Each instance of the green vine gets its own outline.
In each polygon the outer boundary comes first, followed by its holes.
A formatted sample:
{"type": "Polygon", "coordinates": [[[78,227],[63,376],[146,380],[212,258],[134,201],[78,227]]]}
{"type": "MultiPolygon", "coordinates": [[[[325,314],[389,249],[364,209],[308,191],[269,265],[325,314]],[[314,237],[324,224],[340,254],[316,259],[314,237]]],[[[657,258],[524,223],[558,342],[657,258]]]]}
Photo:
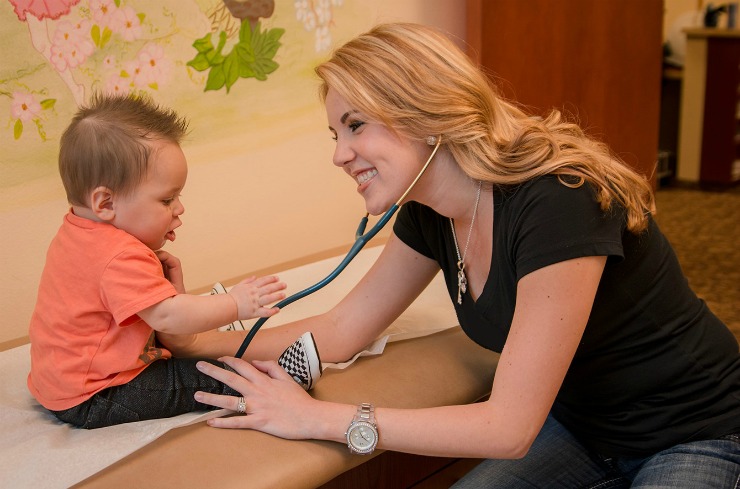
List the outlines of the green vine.
{"type": "Polygon", "coordinates": [[[267,80],[267,75],[275,71],[280,66],[273,59],[281,44],[279,40],[286,30],[279,28],[275,28],[262,32],[258,21],[253,31],[249,22],[243,21],[239,31],[239,41],[227,55],[222,53],[227,37],[226,32],[222,31],[218,34],[218,44],[214,48],[211,32],[194,42],[193,46],[197,51],[197,55],[187,65],[200,72],[210,70],[204,91],[219,90],[225,86],[227,94],[239,78],[255,78],[261,81],[267,80]]]}

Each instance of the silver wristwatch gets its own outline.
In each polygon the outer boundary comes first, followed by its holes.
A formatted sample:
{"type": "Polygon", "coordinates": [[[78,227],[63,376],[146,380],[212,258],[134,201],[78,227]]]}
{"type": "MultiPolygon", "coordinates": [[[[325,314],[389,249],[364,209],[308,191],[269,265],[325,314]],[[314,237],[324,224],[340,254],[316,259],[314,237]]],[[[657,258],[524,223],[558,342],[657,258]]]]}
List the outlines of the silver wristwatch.
{"type": "Polygon", "coordinates": [[[364,455],[372,453],[376,448],[378,441],[378,431],[375,423],[374,408],[371,404],[363,403],[358,406],[357,412],[345,433],[347,441],[348,447],[351,453],[364,455]]]}

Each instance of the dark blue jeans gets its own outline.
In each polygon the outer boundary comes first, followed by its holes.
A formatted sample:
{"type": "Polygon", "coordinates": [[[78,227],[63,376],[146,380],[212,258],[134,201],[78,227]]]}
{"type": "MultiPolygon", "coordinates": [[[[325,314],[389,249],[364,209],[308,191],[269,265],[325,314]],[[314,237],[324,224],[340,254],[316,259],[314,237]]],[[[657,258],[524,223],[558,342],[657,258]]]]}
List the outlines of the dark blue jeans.
{"type": "MultiPolygon", "coordinates": [[[[158,360],[151,364],[136,377],[126,384],[105,389],[81,404],[63,411],[51,411],[57,418],[80,428],[91,429],[132,422],[169,417],[200,410],[211,410],[216,408],[195,401],[194,394],[198,391],[237,396],[241,394],[222,383],[198,371],[195,365],[200,359],[171,358],[166,360],[158,360]]],[[[227,369],[227,365],[211,360],[203,360],[227,369]]]]}
{"type": "Polygon", "coordinates": [[[519,460],[485,460],[455,485],[454,489],[484,489],[489,488],[524,489],[556,488],[575,489],[657,488],[694,489],[740,489],[740,435],[731,435],[714,440],[705,440],[677,445],[645,458],[615,459],[602,457],[588,450],[566,429],[550,415],[526,457],[519,460]]]}

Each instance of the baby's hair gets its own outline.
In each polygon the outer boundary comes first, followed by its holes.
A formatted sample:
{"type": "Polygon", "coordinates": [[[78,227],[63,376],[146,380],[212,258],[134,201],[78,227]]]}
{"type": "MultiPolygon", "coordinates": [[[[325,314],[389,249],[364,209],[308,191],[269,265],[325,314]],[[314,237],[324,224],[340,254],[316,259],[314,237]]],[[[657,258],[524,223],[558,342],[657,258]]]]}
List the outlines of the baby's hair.
{"type": "Polygon", "coordinates": [[[150,98],[142,95],[110,95],[95,92],[87,105],[81,107],[60,139],[59,170],[69,204],[87,206],[90,191],[103,185],[115,193],[126,194],[134,190],[146,175],[151,148],[149,141],[164,140],[178,144],[188,131],[188,122],[172,110],[161,107],[150,98]]]}

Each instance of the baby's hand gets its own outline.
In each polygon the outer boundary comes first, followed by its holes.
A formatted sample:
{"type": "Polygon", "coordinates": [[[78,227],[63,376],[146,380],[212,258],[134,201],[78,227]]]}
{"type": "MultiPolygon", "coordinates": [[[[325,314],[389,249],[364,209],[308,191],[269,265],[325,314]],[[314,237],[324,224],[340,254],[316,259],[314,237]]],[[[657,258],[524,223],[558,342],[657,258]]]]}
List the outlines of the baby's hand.
{"type": "Polygon", "coordinates": [[[274,276],[267,276],[258,278],[251,277],[244,280],[235,285],[228,293],[234,298],[237,304],[238,314],[238,319],[249,319],[257,317],[269,317],[279,312],[278,308],[268,306],[286,297],[284,293],[280,292],[286,288],[286,284],[278,281],[278,277],[274,276]]]}
{"type": "Polygon", "coordinates": [[[178,293],[185,293],[184,281],[182,267],[179,259],[173,255],[163,250],[159,250],[155,252],[160,261],[161,262],[165,278],[173,284],[178,293]]]}

